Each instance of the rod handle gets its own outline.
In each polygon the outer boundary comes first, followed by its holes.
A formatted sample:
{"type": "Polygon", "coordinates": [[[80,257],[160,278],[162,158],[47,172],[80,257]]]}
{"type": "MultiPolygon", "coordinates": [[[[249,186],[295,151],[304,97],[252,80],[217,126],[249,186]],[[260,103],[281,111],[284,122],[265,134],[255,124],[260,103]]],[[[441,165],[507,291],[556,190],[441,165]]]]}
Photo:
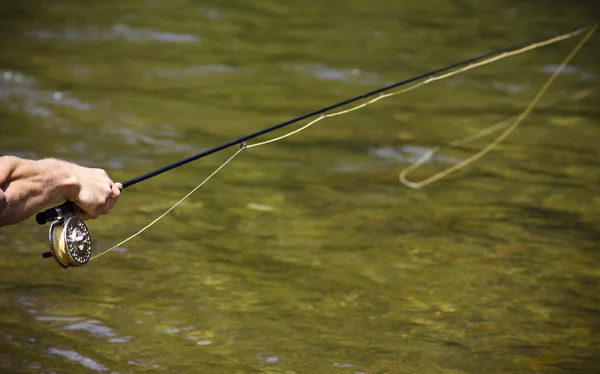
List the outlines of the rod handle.
{"type": "Polygon", "coordinates": [[[36,214],[36,222],[41,225],[54,221],[57,218],[64,215],[75,212],[76,206],[73,202],[68,201],[60,205],[50,208],[40,213],[36,214]]]}

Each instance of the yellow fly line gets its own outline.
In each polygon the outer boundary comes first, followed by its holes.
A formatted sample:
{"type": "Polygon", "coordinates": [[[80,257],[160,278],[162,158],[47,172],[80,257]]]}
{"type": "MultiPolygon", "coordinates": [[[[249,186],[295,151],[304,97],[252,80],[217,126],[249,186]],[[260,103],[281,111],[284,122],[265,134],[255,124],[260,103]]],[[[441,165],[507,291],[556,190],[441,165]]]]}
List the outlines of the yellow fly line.
{"type": "Polygon", "coordinates": [[[517,55],[579,35],[586,32],[584,36],[552,74],[523,112],[517,116],[511,117],[468,137],[453,142],[448,145],[454,147],[462,145],[505,128],[501,134],[481,150],[468,158],[426,179],[416,182],[411,182],[406,179],[407,174],[423,165],[434,154],[439,151],[439,147],[431,148],[427,153],[412,164],[401,171],[399,175],[400,182],[411,188],[417,189],[437,181],[481,158],[492,150],[520,125],[531,112],[544,94],[558,76],[597,29],[597,24],[588,29],[581,29],[542,41],[511,51],[507,51],[456,69],[443,74],[430,76],[422,81],[408,87],[391,92],[383,93],[372,99],[347,109],[331,113],[325,113],[301,127],[278,137],[253,144],[244,144],[218,168],[182,198],[162,214],[147,225],[134,234],[108,249],[90,258],[97,258],[109,252],[136,237],[159,221],[188,198],[244,150],[276,142],[305,130],[314,124],[326,118],[343,115],[363,108],[385,98],[405,93],[426,85],[433,82],[442,80],[511,56],[517,55]]]}
{"type": "MultiPolygon", "coordinates": [[[[479,134],[456,141],[449,144],[450,146],[455,147],[470,142],[491,132],[499,127],[508,126],[500,135],[478,152],[446,169],[418,182],[411,182],[406,179],[407,174],[423,165],[429,158],[439,150],[439,148],[432,148],[426,154],[409,166],[401,171],[399,177],[400,182],[411,188],[418,189],[441,179],[455,172],[481,158],[492,150],[515,130],[531,112],[544,94],[558,76],[597,29],[597,25],[594,25],[578,43],[544,84],[523,112],[517,116],[500,122],[483,131],[479,134]]],[[[578,33],[572,33],[564,36],[572,37],[578,33]]],[[[456,71],[445,75],[450,76],[461,71],[456,71]]],[[[514,54],[523,52],[515,51],[510,54],[514,54]]],[[[544,45],[549,44],[547,41],[544,45]]]]}

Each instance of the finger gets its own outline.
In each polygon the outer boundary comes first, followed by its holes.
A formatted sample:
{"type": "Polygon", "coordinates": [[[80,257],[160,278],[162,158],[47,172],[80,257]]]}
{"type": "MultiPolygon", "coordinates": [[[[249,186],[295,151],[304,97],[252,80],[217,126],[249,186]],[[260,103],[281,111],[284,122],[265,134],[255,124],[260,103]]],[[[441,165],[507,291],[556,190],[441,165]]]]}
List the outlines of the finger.
{"type": "Polygon", "coordinates": [[[112,185],[115,186],[121,191],[122,189],[123,191],[123,187],[122,183],[118,182],[117,182],[112,185]]]}
{"type": "Polygon", "coordinates": [[[116,203],[116,199],[112,198],[108,198],[105,203],[102,210],[102,214],[107,214],[113,208],[116,203]]]}
{"type": "Polygon", "coordinates": [[[112,186],[111,197],[116,200],[117,199],[119,198],[121,191],[117,185],[121,185],[119,184],[113,184],[112,186]]]}

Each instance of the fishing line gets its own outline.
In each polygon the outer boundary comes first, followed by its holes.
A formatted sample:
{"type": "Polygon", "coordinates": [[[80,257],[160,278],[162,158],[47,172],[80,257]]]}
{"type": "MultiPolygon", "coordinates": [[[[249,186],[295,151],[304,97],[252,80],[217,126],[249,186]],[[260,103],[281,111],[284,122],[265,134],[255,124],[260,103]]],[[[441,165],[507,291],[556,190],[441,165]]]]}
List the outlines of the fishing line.
{"type": "MultiPolygon", "coordinates": [[[[418,189],[437,181],[467,166],[481,158],[492,150],[517,128],[530,113],[538,102],[554,81],[581,48],[598,28],[595,24],[579,42],[544,84],[533,99],[524,110],[504,132],[478,152],[467,158],[431,176],[418,182],[411,182],[406,179],[407,174],[423,165],[432,156],[439,151],[439,147],[434,147],[418,160],[400,172],[399,177],[400,182],[409,187],[414,189],[418,189]]],[[[472,136],[448,144],[453,147],[467,143],[478,138],[477,136],[472,136]]],[[[499,125],[507,125],[505,120],[491,127],[495,128],[499,125]]]]}
{"type": "Polygon", "coordinates": [[[243,144],[237,152],[236,152],[220,166],[211,174],[206,178],[186,195],[172,206],[166,211],[150,223],[140,230],[124,240],[110,248],[90,258],[90,260],[94,259],[103,255],[107,253],[136,237],[160,220],[170,212],[178,206],[215,175],[241,152],[247,148],[243,144]]]}
{"type": "MultiPolygon", "coordinates": [[[[410,91],[430,83],[444,79],[487,64],[537,48],[570,38],[579,35],[583,31],[578,30],[513,51],[503,53],[494,57],[478,62],[438,76],[431,76],[423,81],[403,89],[388,93],[382,93],[377,97],[348,109],[332,113],[323,113],[317,118],[303,126],[280,136],[262,142],[246,145],[241,148],[210,175],[191,191],[174,205],[149,224],[131,236],[107,250],[92,257],[94,259],[109,252],[137,236],[160,220],[185,200],[217,173],[243,150],[276,142],[305,130],[314,124],[326,118],[343,115],[365,107],[383,99],[410,91]]],[[[407,173],[417,168],[436,152],[433,152],[421,162],[415,162],[412,166],[405,169],[400,173],[400,182],[412,188],[419,188],[438,180],[466,166],[480,158],[490,151],[513,131],[527,116],[555,79],[596,30],[598,25],[594,25],[553,73],[522,114],[517,118],[513,124],[491,143],[479,152],[465,160],[423,181],[415,183],[405,179],[407,173]]],[[[502,121],[481,132],[492,131],[507,125],[502,121]]]]}
{"type": "MultiPolygon", "coordinates": [[[[54,257],[61,266],[66,267],[82,265],[109,252],[136,237],[159,221],[188,198],[244,150],[273,143],[303,131],[323,119],[343,115],[365,107],[385,98],[408,92],[433,82],[442,80],[484,65],[573,37],[588,30],[588,32],[551,76],[527,107],[500,136],[478,153],[427,179],[419,182],[411,182],[405,179],[407,173],[419,167],[438,151],[440,147],[434,147],[423,157],[400,173],[400,181],[411,188],[419,188],[440,179],[480,158],[491,150],[514,130],[529,114],[542,96],[564,68],[595,31],[598,25],[582,28],[550,38],[534,42],[524,43],[482,55],[395,83],[281,123],[176,162],[122,183],[121,190],[182,165],[235,145],[240,145],[239,149],[205,179],[171,207],[147,225],[129,237],[101,253],[91,257],[91,243],[87,227],[73,215],[77,208],[71,201],[37,214],[36,221],[40,224],[54,221],[50,231],[50,241],[51,251],[43,253],[44,257],[54,257]],[[302,127],[271,139],[248,145],[247,141],[267,133],[316,115],[321,115],[302,127]],[[333,113],[329,111],[378,94],[378,96],[353,107],[333,113]],[[419,82],[405,88],[390,92],[384,92],[414,82],[419,82]],[[81,255],[84,261],[68,261],[77,259],[81,255]],[[64,227],[58,224],[64,221],[64,227]],[[56,226],[56,233],[51,229],[56,226]]],[[[505,120],[478,133],[452,143],[456,146],[479,138],[499,130],[506,126],[505,120]]]]}
{"type": "MultiPolygon", "coordinates": [[[[508,126],[520,116],[517,115],[504,119],[489,127],[463,138],[450,142],[445,146],[449,148],[456,148],[472,142],[499,131],[508,126]]],[[[440,151],[442,147],[438,146],[429,149],[419,158],[400,172],[400,181],[408,187],[413,188],[421,188],[426,184],[419,185],[419,183],[424,183],[425,180],[420,182],[411,182],[406,179],[406,175],[410,172],[416,170],[429,160],[433,156],[440,151]]],[[[572,102],[577,102],[590,95],[593,92],[589,90],[584,90],[577,93],[568,99],[572,102]]],[[[433,183],[433,180],[427,184],[433,183]]]]}
{"type": "MultiPolygon", "coordinates": [[[[386,93],[381,92],[380,96],[349,109],[333,113],[324,114],[300,128],[276,138],[246,146],[250,148],[278,141],[302,131],[316,123],[322,119],[346,114],[365,107],[385,98],[408,92],[426,85],[433,82],[449,78],[453,76],[478,67],[512,56],[516,55],[570,38],[580,34],[585,30],[576,30],[568,33],[540,42],[512,51],[508,51],[487,59],[467,65],[463,67],[445,74],[436,76],[432,75],[425,80],[403,89],[397,91],[386,93]]],[[[579,49],[596,29],[597,25],[594,25],[582,43],[576,47],[575,54],[579,49]]]]}

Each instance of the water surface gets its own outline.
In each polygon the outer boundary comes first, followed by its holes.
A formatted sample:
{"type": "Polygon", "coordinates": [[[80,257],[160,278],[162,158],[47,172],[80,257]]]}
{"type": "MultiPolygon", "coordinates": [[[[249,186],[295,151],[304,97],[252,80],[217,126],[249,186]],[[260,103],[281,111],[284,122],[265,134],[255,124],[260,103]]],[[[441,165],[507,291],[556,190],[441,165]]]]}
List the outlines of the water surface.
{"type": "MultiPolygon", "coordinates": [[[[349,115],[323,121],[295,137],[244,152],[183,205],[138,238],[79,269],[62,270],[39,254],[46,249],[46,229],[31,221],[0,229],[0,369],[16,373],[464,373],[600,373],[600,191],[599,108],[598,103],[600,38],[596,34],[539,103],[545,110],[536,112],[498,148],[476,164],[422,190],[411,190],[398,183],[398,172],[432,146],[443,145],[520,112],[575,44],[575,38],[481,68],[388,100],[349,115]],[[590,93],[576,103],[568,99],[584,90],[590,93]]],[[[229,140],[372,89],[497,48],[585,25],[600,10],[594,2],[435,1],[223,2],[163,1],[91,2],[59,1],[8,2],[1,13],[0,96],[0,152],[34,158],[58,157],[107,170],[115,180],[125,180],[229,140]]],[[[112,214],[89,223],[96,250],[110,247],[154,219],[219,166],[234,150],[227,150],[125,190],[112,214]]],[[[412,177],[421,179],[471,154],[485,145],[485,139],[458,150],[445,149],[412,177]]]]}

